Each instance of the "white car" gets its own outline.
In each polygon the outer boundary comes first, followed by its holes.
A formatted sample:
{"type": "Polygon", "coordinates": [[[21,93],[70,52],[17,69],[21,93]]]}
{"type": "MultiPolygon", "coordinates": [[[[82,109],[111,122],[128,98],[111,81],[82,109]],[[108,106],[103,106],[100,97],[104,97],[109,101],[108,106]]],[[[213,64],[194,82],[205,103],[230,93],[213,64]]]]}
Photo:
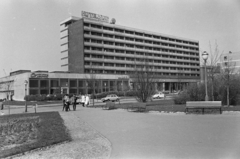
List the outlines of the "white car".
{"type": "Polygon", "coordinates": [[[100,99],[103,101],[101,102],[110,101],[114,101],[112,102],[117,101],[121,100],[120,99],[116,94],[111,94],[109,95],[108,95],[104,98],[100,99]]]}
{"type": "Polygon", "coordinates": [[[152,97],[153,99],[160,98],[164,98],[164,93],[160,92],[158,93],[153,95],[152,97]]]}

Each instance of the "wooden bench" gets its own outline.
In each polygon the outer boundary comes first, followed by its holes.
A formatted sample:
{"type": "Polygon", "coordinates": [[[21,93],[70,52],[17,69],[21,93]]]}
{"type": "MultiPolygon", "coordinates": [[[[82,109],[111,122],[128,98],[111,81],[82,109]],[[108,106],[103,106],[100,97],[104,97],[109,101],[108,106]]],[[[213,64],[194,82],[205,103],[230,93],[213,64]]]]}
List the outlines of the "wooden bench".
{"type": "Polygon", "coordinates": [[[204,110],[207,109],[218,109],[220,110],[220,114],[222,114],[222,106],[221,101],[187,101],[186,103],[186,107],[185,112],[186,114],[189,110],[190,109],[200,109],[202,110],[202,114],[204,114],[204,110]]]}
{"type": "Polygon", "coordinates": [[[108,110],[113,109],[115,109],[115,102],[109,101],[107,102],[106,103],[106,104],[102,106],[102,109],[108,110]]]}
{"type": "Polygon", "coordinates": [[[128,111],[145,112],[146,110],[146,103],[131,103],[127,108],[128,111]]]}

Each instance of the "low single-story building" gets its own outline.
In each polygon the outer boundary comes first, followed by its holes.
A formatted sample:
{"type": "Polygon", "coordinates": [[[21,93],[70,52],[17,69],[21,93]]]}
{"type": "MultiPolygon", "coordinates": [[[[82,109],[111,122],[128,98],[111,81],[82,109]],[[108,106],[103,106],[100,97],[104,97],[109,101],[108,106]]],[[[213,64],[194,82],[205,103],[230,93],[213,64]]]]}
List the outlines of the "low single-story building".
{"type": "MultiPolygon", "coordinates": [[[[92,94],[94,89],[96,94],[97,93],[113,91],[125,91],[130,90],[135,88],[135,84],[131,80],[128,75],[106,74],[85,74],[73,73],[58,71],[51,72],[45,71],[37,71],[31,72],[31,70],[19,70],[10,73],[10,75],[6,77],[0,78],[0,99],[19,100],[24,100],[25,95],[48,94],[92,94]]],[[[187,80],[182,79],[180,82],[177,78],[175,81],[170,81],[166,82],[166,79],[158,79],[155,85],[156,90],[161,91],[171,91],[182,89],[189,83],[189,79],[187,80]]],[[[196,82],[196,80],[192,79],[192,82],[196,82]]]]}

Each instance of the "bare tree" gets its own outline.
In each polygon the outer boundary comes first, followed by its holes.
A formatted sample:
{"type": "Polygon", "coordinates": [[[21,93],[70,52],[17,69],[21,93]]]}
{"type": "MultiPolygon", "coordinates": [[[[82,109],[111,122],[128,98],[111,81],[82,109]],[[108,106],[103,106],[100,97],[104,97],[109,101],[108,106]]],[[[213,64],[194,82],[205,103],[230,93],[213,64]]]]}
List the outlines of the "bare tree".
{"type": "MultiPolygon", "coordinates": [[[[214,100],[214,93],[216,85],[215,84],[215,80],[216,74],[219,74],[220,72],[220,67],[218,66],[217,65],[220,59],[221,55],[223,52],[221,54],[218,48],[218,46],[217,42],[215,42],[215,46],[213,50],[211,43],[209,41],[209,50],[210,48],[209,55],[209,59],[207,61],[208,72],[208,76],[211,80],[211,97],[213,102],[214,100]]],[[[206,74],[205,76],[207,76],[206,74]]]]}
{"type": "MultiPolygon", "coordinates": [[[[221,76],[226,87],[227,91],[227,106],[231,105],[230,104],[229,90],[230,86],[231,79],[233,78],[233,74],[235,73],[235,68],[236,64],[229,55],[224,55],[221,59],[221,63],[223,68],[221,72],[221,76]]],[[[228,53],[231,54],[231,52],[228,53]]]]}
{"type": "Polygon", "coordinates": [[[131,77],[132,81],[135,85],[134,91],[136,99],[141,102],[147,102],[150,97],[151,99],[151,97],[155,91],[156,75],[155,75],[153,70],[153,66],[149,65],[149,62],[147,58],[143,59],[141,61],[135,62],[135,68],[133,69],[133,73],[129,75],[131,77]]]}
{"type": "Polygon", "coordinates": [[[90,72],[88,76],[87,75],[85,76],[87,84],[87,87],[91,89],[92,90],[92,94],[93,100],[92,98],[93,102],[93,106],[95,105],[94,100],[95,95],[97,95],[96,93],[96,89],[98,92],[100,85],[100,83],[98,78],[94,70],[92,65],[91,68],[90,72]]]}

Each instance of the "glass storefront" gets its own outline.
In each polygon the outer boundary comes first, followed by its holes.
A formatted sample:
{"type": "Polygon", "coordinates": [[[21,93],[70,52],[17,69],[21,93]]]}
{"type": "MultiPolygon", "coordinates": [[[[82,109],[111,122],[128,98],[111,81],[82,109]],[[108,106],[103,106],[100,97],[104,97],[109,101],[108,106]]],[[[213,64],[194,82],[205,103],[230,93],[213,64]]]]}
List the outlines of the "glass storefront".
{"type": "Polygon", "coordinates": [[[92,81],[88,79],[44,79],[38,78],[40,79],[33,78],[35,79],[29,79],[29,93],[30,95],[41,94],[58,94],[62,93],[77,94],[92,94],[93,92],[97,93],[113,91],[118,91],[127,90],[127,88],[129,88],[128,84],[128,80],[121,81],[123,80],[118,80],[100,79],[92,81]]]}

